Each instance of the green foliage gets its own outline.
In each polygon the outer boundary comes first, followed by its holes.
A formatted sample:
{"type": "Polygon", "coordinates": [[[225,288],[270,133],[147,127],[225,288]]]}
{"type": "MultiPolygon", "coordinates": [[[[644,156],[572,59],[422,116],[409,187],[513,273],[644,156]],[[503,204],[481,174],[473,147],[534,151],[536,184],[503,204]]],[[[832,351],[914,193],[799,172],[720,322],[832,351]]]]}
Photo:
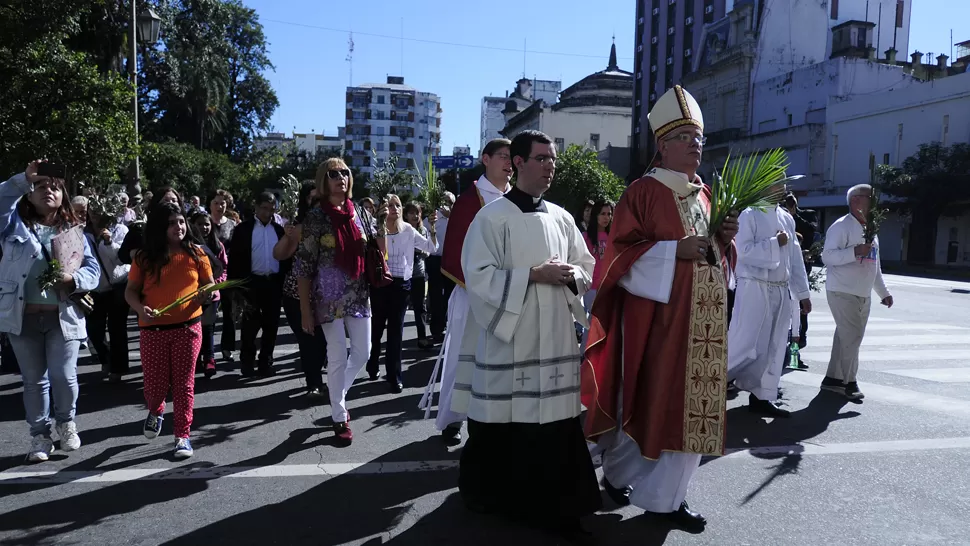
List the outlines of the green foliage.
{"type": "Polygon", "coordinates": [[[920,145],[916,153],[903,161],[902,168],[888,165],[878,165],[876,169],[877,186],[885,194],[899,199],[898,203],[893,203],[903,212],[911,212],[920,209],[938,217],[952,204],[970,199],[970,144],[960,143],[949,146],[944,146],[938,142],[920,145]]]}
{"type": "Polygon", "coordinates": [[[175,187],[186,197],[198,194],[203,200],[217,189],[226,189],[236,197],[236,202],[243,203],[249,191],[243,167],[230,161],[225,155],[210,151],[201,151],[188,144],[169,141],[164,143],[144,143],[142,150],[143,185],[150,188],[168,185],[175,187]]]}
{"type": "Polygon", "coordinates": [[[127,82],[115,74],[102,75],[86,54],[70,50],[54,32],[31,37],[29,33],[24,36],[25,41],[13,43],[7,40],[0,42],[0,124],[0,170],[4,173],[20,172],[33,159],[45,157],[67,164],[71,179],[102,187],[119,180],[119,174],[134,157],[134,133],[131,89],[127,82]]]}
{"type": "Polygon", "coordinates": [[[424,204],[427,211],[435,211],[440,208],[444,195],[444,190],[439,181],[437,172],[434,167],[433,162],[433,157],[429,155],[423,179],[421,183],[421,190],[417,200],[424,204]]]}
{"type": "Polygon", "coordinates": [[[238,0],[173,0],[159,4],[159,12],[164,21],[162,43],[150,46],[142,52],[140,93],[145,99],[143,128],[150,138],[161,141],[169,138],[201,148],[222,152],[238,160],[247,153],[257,132],[269,130],[269,121],[279,102],[263,71],[273,68],[268,56],[266,39],[255,11],[242,5],[238,0]]]}
{"type": "Polygon", "coordinates": [[[740,212],[748,208],[765,209],[779,203],[784,197],[784,190],[778,185],[784,178],[789,165],[786,153],[780,149],[773,149],[760,154],[756,153],[734,160],[729,155],[720,174],[720,179],[716,180],[713,190],[708,233],[715,234],[730,212],[740,212]]]}
{"type": "Polygon", "coordinates": [[[393,154],[386,160],[380,160],[375,152],[372,152],[374,169],[367,185],[368,195],[376,200],[383,201],[386,196],[391,193],[398,194],[404,200],[404,193],[408,194],[417,184],[414,173],[398,167],[399,157],[393,154]]]}
{"type": "Polygon", "coordinates": [[[623,180],[609,170],[607,166],[600,162],[595,151],[574,144],[559,152],[555,176],[550,190],[545,194],[545,198],[561,206],[572,213],[580,212],[587,200],[600,201],[607,200],[616,202],[622,194],[625,188],[623,180]]]}

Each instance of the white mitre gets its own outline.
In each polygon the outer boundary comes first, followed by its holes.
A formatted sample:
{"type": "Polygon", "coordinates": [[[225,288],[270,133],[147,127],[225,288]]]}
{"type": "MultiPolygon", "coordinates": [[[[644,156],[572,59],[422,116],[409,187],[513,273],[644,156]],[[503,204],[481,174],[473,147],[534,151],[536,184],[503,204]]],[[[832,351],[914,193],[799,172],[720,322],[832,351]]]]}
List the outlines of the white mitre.
{"type": "Polygon", "coordinates": [[[699,105],[692,95],[677,84],[665,93],[656,103],[648,115],[648,121],[658,141],[675,129],[685,126],[694,126],[703,131],[704,127],[703,116],[699,105]]]}

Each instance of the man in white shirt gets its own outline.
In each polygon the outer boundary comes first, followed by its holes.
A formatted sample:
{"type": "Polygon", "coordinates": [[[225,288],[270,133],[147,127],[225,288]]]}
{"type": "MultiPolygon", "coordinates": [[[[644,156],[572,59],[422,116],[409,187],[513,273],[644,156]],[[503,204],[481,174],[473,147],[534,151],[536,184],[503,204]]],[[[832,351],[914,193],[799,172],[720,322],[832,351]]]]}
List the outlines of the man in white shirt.
{"type": "Polygon", "coordinates": [[[847,194],[850,213],[836,220],[827,231],[821,258],[827,268],[826,283],[826,297],[836,325],[831,356],[826,375],[821,384],[822,389],[840,393],[853,400],[858,400],[864,397],[858,386],[856,378],[859,365],[859,352],[869,317],[871,304],[871,293],[874,289],[882,304],[891,308],[894,301],[883,280],[880,261],[878,236],[874,237],[871,243],[865,243],[864,228],[873,189],[868,185],[863,184],[852,187],[847,194]]]}
{"type": "Polygon", "coordinates": [[[258,362],[259,375],[265,377],[273,375],[273,356],[281,312],[282,296],[282,283],[290,261],[281,263],[273,258],[273,248],[284,235],[283,227],[273,221],[275,206],[275,195],[266,191],[257,197],[254,217],[236,227],[231,243],[229,264],[227,270],[227,278],[235,280],[248,280],[244,290],[238,291],[240,298],[233,305],[245,303],[242,326],[241,369],[243,377],[254,377],[257,358],[256,338],[262,329],[262,336],[258,362]]]}
{"type": "MultiPolygon", "coordinates": [[[[777,401],[779,384],[783,369],[783,361],[793,320],[792,305],[798,305],[805,314],[811,311],[810,290],[793,217],[781,205],[765,211],[748,208],[739,215],[739,231],[736,237],[737,261],[736,271],[737,285],[734,307],[728,333],[728,381],[734,380],[739,389],[749,391],[749,410],[773,417],[789,417],[791,412],[780,407],[777,401]],[[799,303],[792,303],[792,294],[799,303]]],[[[799,323],[795,317],[794,332],[798,331],[799,323]]]]}
{"type": "MultiPolygon", "coordinates": [[[[434,253],[426,258],[426,273],[428,281],[429,310],[431,316],[430,329],[434,343],[443,343],[447,314],[447,302],[455,284],[441,274],[442,257],[450,214],[455,201],[455,196],[450,192],[444,192],[443,207],[436,212],[437,224],[437,236],[438,244],[434,253]],[[445,280],[451,289],[446,289],[445,280]]],[[[430,231],[430,224],[426,218],[424,222],[426,231],[430,231]]]]}

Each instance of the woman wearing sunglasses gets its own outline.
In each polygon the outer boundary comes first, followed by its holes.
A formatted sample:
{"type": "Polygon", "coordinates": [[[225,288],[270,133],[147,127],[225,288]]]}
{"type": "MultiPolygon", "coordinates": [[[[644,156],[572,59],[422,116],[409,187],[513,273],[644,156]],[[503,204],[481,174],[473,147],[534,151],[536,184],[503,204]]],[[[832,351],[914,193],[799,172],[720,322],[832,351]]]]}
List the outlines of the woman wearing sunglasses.
{"type": "Polygon", "coordinates": [[[316,174],[316,186],[321,204],[309,212],[303,221],[302,234],[294,265],[294,271],[297,278],[302,327],[305,334],[312,335],[318,325],[322,328],[327,345],[328,385],[334,432],[340,445],[351,445],[353,435],[349,426],[350,417],[346,407],[346,395],[356,376],[367,361],[370,350],[371,324],[370,290],[365,273],[365,246],[367,237],[372,236],[369,218],[361,218],[352,201],[353,176],[343,160],[334,157],[321,165],[316,174]],[[350,355],[348,359],[346,339],[350,337],[350,355]]]}

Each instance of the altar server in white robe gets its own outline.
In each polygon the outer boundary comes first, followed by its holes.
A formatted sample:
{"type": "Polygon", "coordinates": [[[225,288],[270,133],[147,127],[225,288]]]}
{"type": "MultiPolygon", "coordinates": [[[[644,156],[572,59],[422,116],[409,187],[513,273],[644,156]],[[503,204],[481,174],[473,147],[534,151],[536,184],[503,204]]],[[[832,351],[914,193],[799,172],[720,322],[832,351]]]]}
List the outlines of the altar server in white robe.
{"type": "Polygon", "coordinates": [[[764,211],[749,208],[740,215],[736,243],[738,256],[736,270],[737,286],[733,312],[728,334],[728,380],[734,380],[738,389],[749,391],[749,411],[773,417],[790,417],[790,412],[779,405],[778,388],[783,369],[791,329],[797,332],[798,324],[797,319],[793,321],[793,307],[797,302],[802,314],[811,312],[810,290],[801,249],[796,236],[794,219],[784,207],[778,206],[764,211]]]}
{"type": "Polygon", "coordinates": [[[471,312],[468,322],[477,326],[478,340],[473,353],[460,355],[452,408],[468,415],[468,439],[461,455],[459,488],[464,501],[472,510],[535,517],[556,532],[583,533],[578,519],[601,508],[600,493],[580,422],[580,351],[575,336],[574,321],[587,324],[581,298],[590,287],[595,262],[569,212],[540,198],[552,183],[557,155],[552,139],[539,131],[524,131],[512,141],[510,152],[518,174],[517,184],[509,193],[481,209],[470,226],[462,252],[462,265],[471,312]]]}

